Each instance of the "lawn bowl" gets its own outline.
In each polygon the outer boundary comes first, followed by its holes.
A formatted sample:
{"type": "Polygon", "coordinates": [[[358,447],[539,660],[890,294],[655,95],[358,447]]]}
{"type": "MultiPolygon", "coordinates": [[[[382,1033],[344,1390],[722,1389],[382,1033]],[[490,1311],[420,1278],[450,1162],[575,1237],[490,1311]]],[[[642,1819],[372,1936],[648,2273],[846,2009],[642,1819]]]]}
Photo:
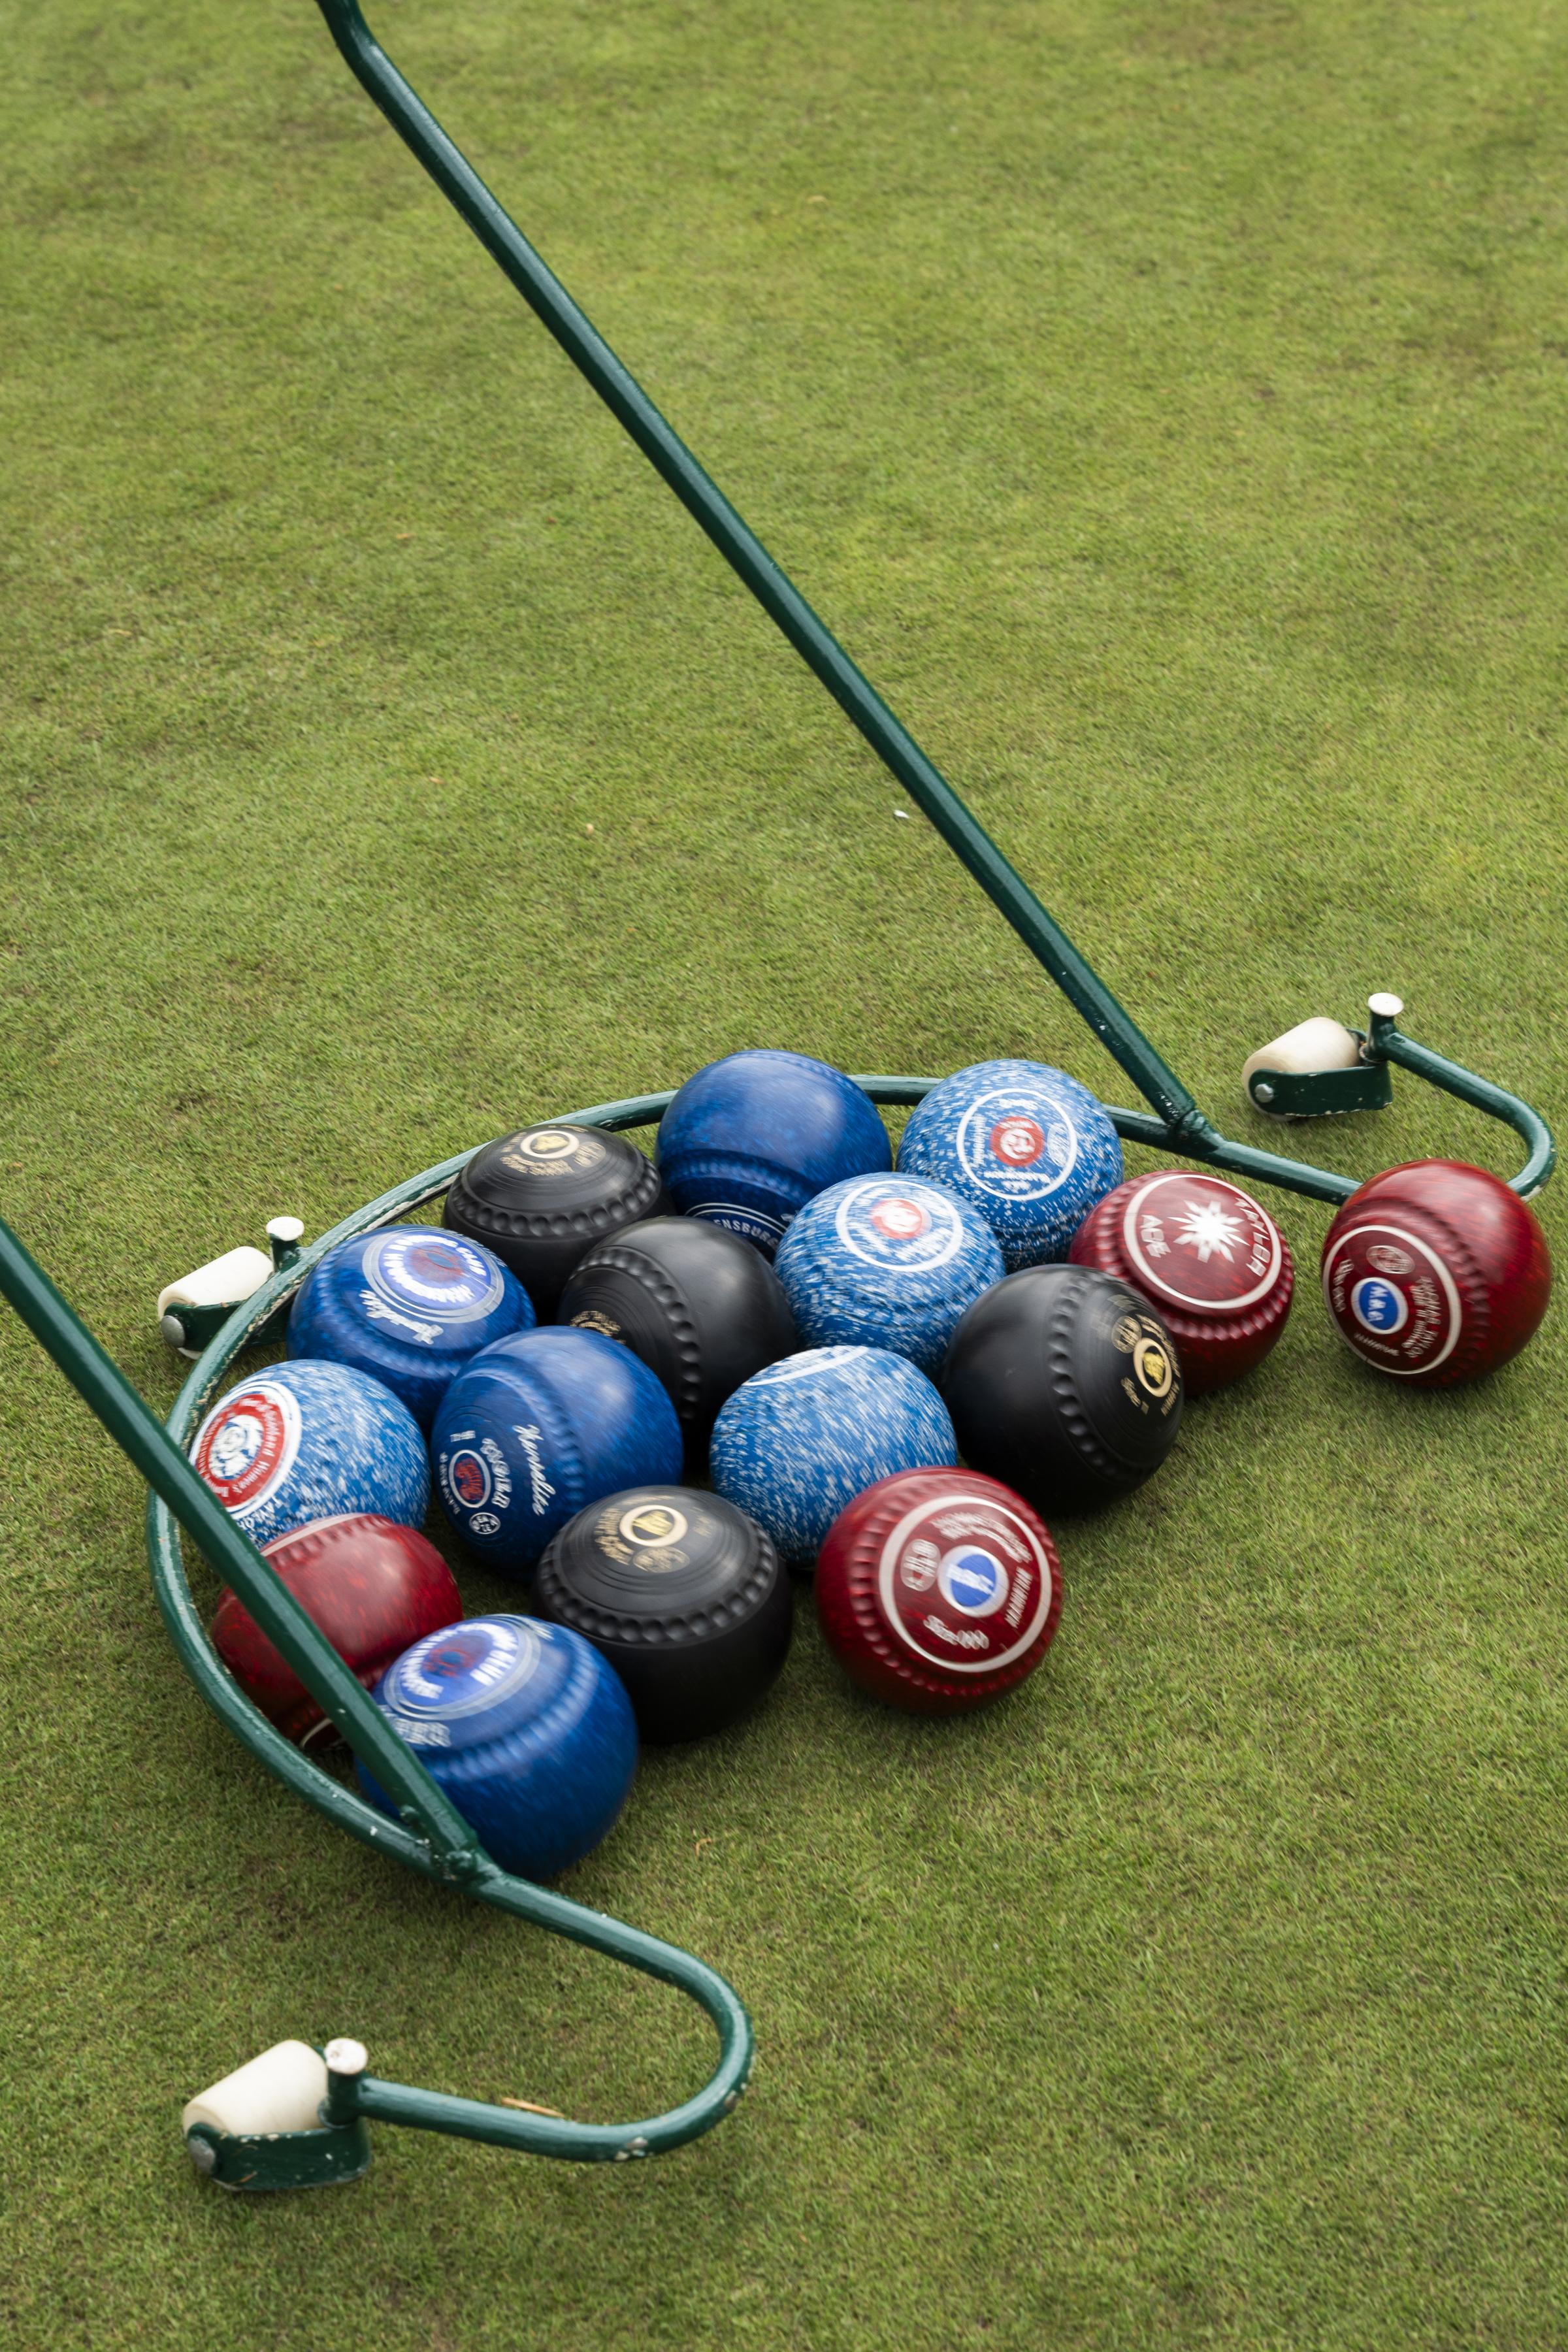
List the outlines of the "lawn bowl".
{"type": "Polygon", "coordinates": [[[1165,1170],[1123,1183],[1099,1203],[1074,1237],[1068,1260],[1116,1276],[1141,1293],[1159,1312],[1177,1347],[1186,1394],[1193,1396],[1225,1386],[1252,1370],[1272,1349],[1285,1326],[1294,1286],[1293,1261],[1279,1228],[1264,1208],[1238,1187],[1212,1174],[1165,1170]]]}
{"type": "MultiPolygon", "coordinates": [[[[361,1683],[369,1688],[401,1653],[424,1636],[457,1622],[463,1614],[462,1601],[447,1562],[420,1532],[374,1515],[361,1513],[311,1523],[265,1545],[263,1556],[361,1683]]],[[[300,1744],[337,1735],[321,1708],[233,1591],[223,1593],[210,1629],[214,1647],[240,1686],[285,1737],[300,1744]]]]}
{"type": "Polygon", "coordinates": [[[888,1135],[868,1097],[851,1078],[830,1066],[801,1054],[759,1048],[732,1055],[701,1068],[678,1090],[658,1127],[658,1160],[666,1183],[679,1212],[736,1232],[771,1259],[795,1213],[825,1188],[853,1176],[889,1170],[892,1159],[888,1135]]]}
{"type": "Polygon", "coordinates": [[[1342,1337],[1362,1360],[1386,1376],[1420,1388],[1454,1387],[1500,1369],[1524,1347],[1542,1320],[1551,1294],[1552,1270],[1546,1238],[1532,1211],[1500,1178],[1465,1162],[1435,1160],[1397,1165],[1362,1186],[1337,1213],[1324,1240],[1321,1283],[1330,1315],[1342,1337]]]}
{"type": "Polygon", "coordinates": [[[964,1712],[998,1697],[1033,1675],[1054,1637],[1062,1607],[1060,1572],[1049,1531],[1023,1499],[995,1480],[965,1469],[900,1472],[876,1484],[851,1502],[834,1523],[818,1552],[815,1593],[825,1634],[847,1672],[868,1693],[906,1712],[942,1715],[964,1712]]]}

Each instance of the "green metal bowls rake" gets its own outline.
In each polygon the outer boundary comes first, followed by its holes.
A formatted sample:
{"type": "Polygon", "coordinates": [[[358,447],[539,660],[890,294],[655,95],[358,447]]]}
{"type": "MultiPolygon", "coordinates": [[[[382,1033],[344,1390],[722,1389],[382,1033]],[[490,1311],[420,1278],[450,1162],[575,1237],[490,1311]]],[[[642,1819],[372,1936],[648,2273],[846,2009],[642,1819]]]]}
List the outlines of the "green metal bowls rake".
{"type": "MultiPolygon", "coordinates": [[[[442,1193],[464,1162],[458,1158],[406,1181],[301,1251],[280,1234],[274,1274],[221,1321],[163,1427],[7,1227],[0,1222],[0,1289],[150,1485],[149,1551],[158,1601],[177,1651],[202,1695],[256,1757],[342,1828],[420,1873],[678,1987],[703,2008],[719,2034],[720,2060],[705,2087],[680,2105],[638,2124],[595,2126],[400,2085],[374,2077],[357,2042],[329,2042],[317,2073],[304,2053],[305,2111],[254,2132],[193,2118],[186,2142],[199,2167],[230,2189],[293,2188],[357,2179],[369,2161],[368,2123],[387,2121],[576,2161],[626,2160],[674,2148],[713,2126],[745,2091],[753,2048],[749,2018],[731,1987],[693,1955],[500,1870],[254,1546],[193,1470],[184,1450],[205,1404],[242,1349],[273,1323],[313,1264],[333,1243],[396,1219],[442,1193]],[[230,1585],[354,1750],[401,1807],[393,1822],[288,1743],[247,1699],[218,1660],[195,1608],[181,1555],[182,1529],[230,1585]]],[[[1122,1138],[1272,1185],[1338,1203],[1355,1189],[1355,1180],[1225,1138],[994,845],[559,283],[372,37],[354,0],[319,0],[334,40],[358,79],[609,408],[1130,1077],[1150,1108],[1110,1111],[1122,1138]]],[[[1528,1154],[1511,1186],[1526,1198],[1549,1180],[1555,1150],[1546,1124],[1527,1102],[1411,1039],[1397,1026],[1398,1000],[1373,997],[1365,1033],[1339,1030],[1316,1063],[1286,1039],[1248,1066],[1251,1099],[1279,1116],[1315,1116],[1386,1102],[1395,1065],[1517,1129],[1528,1154]]],[[[625,1129],[655,1123],[670,1097],[652,1095],[563,1115],[574,1122],[625,1129]]],[[[934,1081],[871,1076],[859,1081],[879,1104],[914,1104],[934,1081]]]]}

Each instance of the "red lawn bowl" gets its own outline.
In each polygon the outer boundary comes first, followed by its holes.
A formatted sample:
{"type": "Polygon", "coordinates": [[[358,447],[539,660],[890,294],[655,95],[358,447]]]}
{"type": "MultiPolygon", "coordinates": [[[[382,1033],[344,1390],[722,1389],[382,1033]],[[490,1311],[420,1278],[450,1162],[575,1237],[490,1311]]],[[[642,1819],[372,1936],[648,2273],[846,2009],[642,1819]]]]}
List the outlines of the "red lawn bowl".
{"type": "Polygon", "coordinates": [[[1489,1171],[1449,1160],[1432,1160],[1400,1165],[1368,1181],[1339,1210],[1324,1240],[1322,1285],[1331,1317],[1351,1348],[1377,1370],[1417,1387],[1454,1386],[1494,1371],[1520,1351],[1538,1328],[1550,1297],[1552,1271],[1546,1239],[1531,1210],[1489,1171]]]}
{"type": "MultiPolygon", "coordinates": [[[[463,1604],[448,1566],[423,1534],[374,1514],[353,1514],[317,1520],[274,1539],[261,1549],[282,1580],[366,1688],[412,1643],[462,1619],[463,1604]]],[[[335,1729],[232,1591],[225,1591],[214,1620],[211,1635],[220,1658],[246,1693],[283,1735],[299,1745],[336,1737],[335,1729]]]]}
{"type": "Polygon", "coordinates": [[[1175,1341],[1188,1395],[1200,1394],[1230,1383],[1254,1369],[1277,1341],[1289,1312],[1295,1278],[1291,1256],[1280,1233],[1265,1210],[1239,1188],[1214,1175],[1166,1170],[1124,1182],[1100,1202],[1074,1237],[1069,1260],[1116,1276],[1143,1295],[1157,1308],[1175,1341]]]}
{"type": "Polygon", "coordinates": [[[915,1469],[894,1474],[866,1489],[836,1519],[817,1556],[815,1592],[826,1636],[852,1677],[871,1695],[908,1712],[940,1715],[966,1711],[1017,1685],[1037,1668],[1054,1637],[1061,1609],[1060,1571],[1049,1532],[1027,1504],[996,1479],[960,1469],[915,1469]]]}

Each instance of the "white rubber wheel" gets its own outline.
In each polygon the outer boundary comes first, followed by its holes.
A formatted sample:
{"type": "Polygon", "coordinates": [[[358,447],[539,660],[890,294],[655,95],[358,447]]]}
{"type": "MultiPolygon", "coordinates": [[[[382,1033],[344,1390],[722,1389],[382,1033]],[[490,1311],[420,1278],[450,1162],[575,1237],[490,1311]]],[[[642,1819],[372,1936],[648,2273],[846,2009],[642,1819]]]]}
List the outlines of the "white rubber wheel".
{"type": "Polygon", "coordinates": [[[1241,1076],[1244,1095],[1250,1107],[1267,1110],[1268,1105],[1256,1102],[1249,1089],[1253,1073],[1262,1067],[1288,1074],[1304,1074],[1355,1066],[1360,1060],[1360,1041],[1355,1034],[1338,1022],[1325,1016],[1315,1016],[1303,1022],[1248,1056],[1241,1076]]]}
{"type": "Polygon", "coordinates": [[[318,2111],[327,2094],[327,2066],[321,2053],[301,2042],[291,2040],[280,2042],[217,2082],[187,2103],[181,2116],[184,2134],[200,2123],[223,2135],[247,2136],[315,2129],[321,2121],[318,2111]]]}

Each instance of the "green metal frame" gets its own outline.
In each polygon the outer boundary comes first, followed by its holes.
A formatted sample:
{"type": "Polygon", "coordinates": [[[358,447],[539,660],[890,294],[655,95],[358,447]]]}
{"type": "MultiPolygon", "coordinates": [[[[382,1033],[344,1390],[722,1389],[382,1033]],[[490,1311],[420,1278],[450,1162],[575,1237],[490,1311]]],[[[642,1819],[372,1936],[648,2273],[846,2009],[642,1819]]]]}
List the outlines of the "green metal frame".
{"type": "MultiPolygon", "coordinates": [[[[0,1220],[0,1289],[149,1484],[148,1546],[158,1602],[181,1659],[211,1706],[259,1760],[341,1828],[424,1874],[677,1987],[702,2007],[719,2034],[720,2059],[705,2087],[680,2105],[638,2124],[594,2126],[436,2093],[331,2067],[318,2128],[252,2139],[194,2126],[188,2145],[200,2168],[231,2189],[298,2187],[357,2178],[369,2161],[368,2121],[388,2121],[575,2161],[625,2160],[679,2147],[731,2111],[746,2086],[753,2052],[751,2021],[731,1985],[690,1953],[501,1871],[191,1465],[184,1452],[204,1407],[247,1344],[271,1330],[308,1271],[335,1242],[395,1220],[444,1192],[467,1154],[405,1181],[299,1253],[284,1252],[272,1277],[211,1339],[163,1427],[5,1223],[0,1220]],[[203,1627],[184,1569],[182,1529],[228,1582],[351,1745],[400,1805],[393,1822],[281,1738],[227,1675],[203,1627]]],[[[479,239],[716,546],[1137,1087],[1151,1108],[1110,1112],[1122,1138],[1331,1202],[1349,1197],[1356,1180],[1224,1137],[833,636],[542,261],[371,36],[355,0],[318,0],[334,39],[355,75],[479,239]]],[[[1408,1037],[1375,999],[1358,1070],[1308,1075],[1280,1108],[1347,1109],[1386,1099],[1387,1066],[1397,1065],[1516,1129],[1528,1151],[1512,1187],[1527,1197],[1548,1181],[1555,1160],[1551,1131],[1530,1104],[1408,1037]]],[[[670,1097],[658,1093],[564,1115],[577,1122],[618,1129],[656,1123],[670,1097]]],[[[933,1080],[868,1076],[858,1081],[879,1104],[913,1104],[933,1080]]]]}

